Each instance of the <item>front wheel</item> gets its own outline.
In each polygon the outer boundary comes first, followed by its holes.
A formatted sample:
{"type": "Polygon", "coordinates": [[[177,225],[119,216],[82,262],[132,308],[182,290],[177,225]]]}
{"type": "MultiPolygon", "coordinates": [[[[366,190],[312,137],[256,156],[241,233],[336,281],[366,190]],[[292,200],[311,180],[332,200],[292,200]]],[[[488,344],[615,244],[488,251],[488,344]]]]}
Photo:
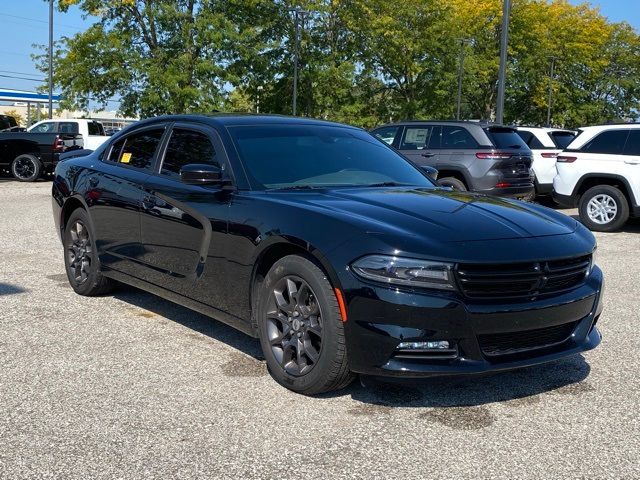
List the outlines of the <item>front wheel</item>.
{"type": "Polygon", "coordinates": [[[11,171],[13,176],[18,180],[24,182],[32,182],[38,179],[42,172],[42,164],[38,158],[33,155],[24,154],[26,155],[21,155],[15,158],[11,165],[11,171]]]}
{"type": "Polygon", "coordinates": [[[324,273],[312,261],[297,255],[290,255],[279,260],[273,265],[262,284],[258,309],[258,326],[261,345],[270,373],[277,382],[289,389],[303,394],[310,395],[339,389],[348,385],[353,379],[348,363],[343,324],[336,296],[324,273]]]}
{"type": "Polygon", "coordinates": [[[626,222],[629,217],[629,205],[625,196],[618,188],[608,185],[599,185],[589,189],[581,196],[579,204],[579,214],[581,222],[591,230],[603,232],[608,232],[616,230],[622,227],[626,222]]]}

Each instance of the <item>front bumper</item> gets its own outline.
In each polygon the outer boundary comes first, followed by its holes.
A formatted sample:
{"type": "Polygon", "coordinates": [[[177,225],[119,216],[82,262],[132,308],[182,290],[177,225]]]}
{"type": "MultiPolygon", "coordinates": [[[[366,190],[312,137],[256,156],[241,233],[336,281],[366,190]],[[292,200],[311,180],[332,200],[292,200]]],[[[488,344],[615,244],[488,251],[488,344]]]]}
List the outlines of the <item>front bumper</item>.
{"type": "Polygon", "coordinates": [[[347,343],[352,371],[362,374],[387,377],[424,377],[444,375],[474,374],[514,369],[548,362],[595,348],[601,342],[601,336],[595,325],[602,310],[603,276],[599,268],[595,266],[585,283],[571,291],[550,298],[512,303],[470,303],[452,294],[420,292],[380,287],[363,283],[359,289],[349,291],[349,317],[346,325],[347,343]],[[536,332],[556,330],[565,329],[567,335],[557,342],[504,354],[488,354],[485,338],[507,338],[532,332],[535,340],[536,332]],[[454,352],[444,356],[405,354],[397,349],[399,342],[437,341],[446,339],[455,346],[454,352]]]}

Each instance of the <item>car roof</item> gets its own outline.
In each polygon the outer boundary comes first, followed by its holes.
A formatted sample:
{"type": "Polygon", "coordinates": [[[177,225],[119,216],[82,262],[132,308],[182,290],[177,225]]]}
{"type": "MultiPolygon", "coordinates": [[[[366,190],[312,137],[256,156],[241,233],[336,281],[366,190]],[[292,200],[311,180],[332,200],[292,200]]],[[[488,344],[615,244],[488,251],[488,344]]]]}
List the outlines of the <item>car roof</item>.
{"type": "Polygon", "coordinates": [[[282,115],[248,114],[239,113],[214,113],[210,114],[195,114],[165,115],[139,121],[136,125],[150,124],[160,122],[172,121],[176,122],[181,121],[192,121],[226,127],[248,125],[278,124],[297,125],[311,125],[341,127],[362,130],[357,127],[347,125],[339,123],[305,117],[297,117],[282,115]]]}
{"type": "Polygon", "coordinates": [[[621,130],[634,129],[632,130],[640,129],[640,123],[613,123],[610,124],[586,126],[579,129],[580,133],[567,147],[569,149],[577,149],[582,147],[598,134],[608,130],[621,130]]]}
{"type": "Polygon", "coordinates": [[[444,124],[449,125],[465,127],[474,126],[480,128],[496,127],[516,130],[515,126],[501,124],[482,120],[477,121],[473,120],[408,120],[406,121],[392,122],[375,127],[374,129],[393,126],[420,125],[440,125],[444,124]]]}

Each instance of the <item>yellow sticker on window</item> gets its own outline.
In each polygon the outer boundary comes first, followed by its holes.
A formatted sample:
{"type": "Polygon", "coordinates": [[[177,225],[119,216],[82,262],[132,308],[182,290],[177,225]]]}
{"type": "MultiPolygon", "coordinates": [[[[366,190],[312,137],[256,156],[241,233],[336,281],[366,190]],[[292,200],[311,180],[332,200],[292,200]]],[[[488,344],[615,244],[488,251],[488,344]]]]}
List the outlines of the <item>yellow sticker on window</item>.
{"type": "Polygon", "coordinates": [[[129,163],[132,155],[131,153],[126,152],[124,153],[123,153],[120,161],[122,162],[120,163],[129,163]]]}

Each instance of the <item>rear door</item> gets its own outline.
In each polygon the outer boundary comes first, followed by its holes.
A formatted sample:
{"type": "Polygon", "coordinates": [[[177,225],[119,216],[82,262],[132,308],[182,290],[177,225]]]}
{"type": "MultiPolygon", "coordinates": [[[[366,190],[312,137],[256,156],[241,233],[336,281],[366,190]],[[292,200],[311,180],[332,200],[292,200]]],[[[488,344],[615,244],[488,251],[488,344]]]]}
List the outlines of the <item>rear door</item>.
{"type": "Polygon", "coordinates": [[[413,124],[405,126],[398,148],[402,154],[417,164],[436,167],[438,159],[438,147],[434,145],[439,139],[439,127],[434,125],[426,124],[413,124]]]}
{"type": "Polygon", "coordinates": [[[636,206],[640,205],[640,129],[632,129],[630,131],[623,151],[625,167],[624,168],[626,172],[625,177],[628,181],[632,190],[634,198],[634,203],[636,206]]]}
{"type": "Polygon", "coordinates": [[[142,252],[140,241],[140,209],[142,198],[142,188],[146,178],[152,173],[156,158],[165,130],[165,125],[156,125],[136,130],[112,143],[106,151],[99,168],[95,170],[87,177],[86,200],[93,220],[99,257],[103,266],[137,277],[140,276],[140,259],[142,252]]]}
{"type": "Polygon", "coordinates": [[[476,141],[466,128],[461,126],[449,125],[443,125],[441,128],[440,141],[440,147],[436,167],[440,170],[445,170],[452,169],[458,171],[465,171],[469,169],[471,164],[476,160],[475,155],[478,145],[476,141]]]}
{"type": "Polygon", "coordinates": [[[213,128],[187,123],[175,123],[169,135],[160,165],[154,174],[146,178],[142,200],[141,233],[143,252],[141,259],[145,265],[144,279],[150,282],[217,308],[225,310],[219,282],[226,282],[224,271],[225,260],[220,247],[226,236],[229,201],[229,194],[216,185],[190,185],[180,181],[180,168],[188,164],[213,164],[226,170],[227,163],[219,137],[213,128]]]}

